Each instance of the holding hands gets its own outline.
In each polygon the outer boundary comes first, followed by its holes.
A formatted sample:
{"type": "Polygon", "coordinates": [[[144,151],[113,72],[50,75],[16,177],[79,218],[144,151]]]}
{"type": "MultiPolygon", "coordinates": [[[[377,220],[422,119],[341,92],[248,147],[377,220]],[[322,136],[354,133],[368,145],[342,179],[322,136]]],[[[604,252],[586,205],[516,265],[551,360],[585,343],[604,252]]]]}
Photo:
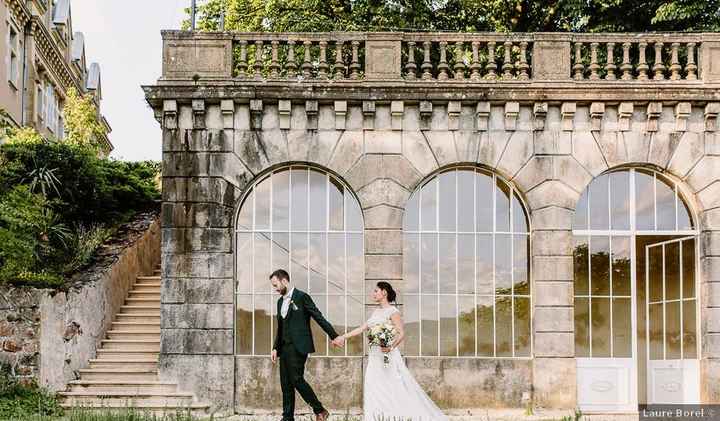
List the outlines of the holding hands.
{"type": "Polygon", "coordinates": [[[332,342],[331,342],[333,346],[337,348],[341,348],[344,347],[345,343],[345,336],[343,335],[339,335],[341,336],[337,336],[334,340],[333,338],[332,342]]]}

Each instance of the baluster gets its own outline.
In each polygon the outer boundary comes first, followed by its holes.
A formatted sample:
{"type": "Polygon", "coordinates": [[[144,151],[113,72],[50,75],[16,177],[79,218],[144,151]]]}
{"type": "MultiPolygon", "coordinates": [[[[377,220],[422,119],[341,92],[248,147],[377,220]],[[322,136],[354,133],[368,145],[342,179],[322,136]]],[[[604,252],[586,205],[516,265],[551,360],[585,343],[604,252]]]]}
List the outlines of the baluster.
{"type": "Polygon", "coordinates": [[[288,50],[286,67],[287,71],[287,78],[294,78],[297,74],[297,64],[295,61],[295,40],[288,40],[287,44],[288,50]]]}
{"type": "Polygon", "coordinates": [[[470,67],[471,71],[470,79],[473,81],[479,81],[481,76],[480,71],[481,66],[479,62],[479,45],[480,45],[479,41],[473,41],[471,45],[472,45],[472,62],[470,67]]]}
{"type": "Polygon", "coordinates": [[[687,45],[687,64],[685,69],[686,73],[686,80],[697,80],[697,66],[695,63],[695,49],[696,43],[690,41],[687,45]]]}
{"type": "Polygon", "coordinates": [[[606,46],[607,48],[607,60],[605,68],[606,72],[605,79],[608,80],[616,80],[615,71],[617,67],[614,63],[614,48],[615,44],[612,42],[608,42],[606,46]]]}
{"type": "Polygon", "coordinates": [[[487,73],[486,77],[489,79],[496,79],[497,77],[496,68],[497,70],[497,65],[495,61],[495,54],[496,42],[490,41],[488,44],[488,62],[486,65],[487,73]]]}
{"type": "Polygon", "coordinates": [[[649,67],[646,61],[646,54],[647,42],[641,41],[638,46],[639,50],[639,57],[637,69],[638,71],[638,80],[647,80],[648,76],[647,74],[649,67]]]}
{"type": "Polygon", "coordinates": [[[448,80],[448,74],[447,72],[449,68],[447,64],[446,57],[446,51],[447,41],[439,41],[440,53],[440,59],[438,67],[439,72],[438,76],[438,80],[448,80]]]}
{"type": "Polygon", "coordinates": [[[358,40],[354,40],[351,42],[352,48],[352,61],[350,67],[350,79],[355,80],[359,79],[359,73],[360,67],[358,55],[358,51],[360,43],[358,40]]]}
{"type": "Polygon", "coordinates": [[[279,41],[273,40],[271,43],[271,54],[270,73],[269,77],[274,79],[279,78],[280,74],[280,67],[278,59],[278,49],[279,41]]]}
{"type": "Polygon", "coordinates": [[[312,75],[311,52],[312,43],[308,40],[303,42],[304,50],[304,60],[302,64],[302,68],[303,78],[310,79],[312,75]]]}
{"type": "Polygon", "coordinates": [[[254,75],[255,79],[263,79],[262,70],[264,66],[263,59],[263,52],[264,46],[262,40],[256,40],[255,43],[256,48],[255,55],[255,60],[254,67],[255,71],[254,75]]]}
{"type": "Polygon", "coordinates": [[[430,53],[431,43],[432,42],[428,41],[423,42],[424,54],[423,62],[421,66],[421,70],[423,71],[422,78],[424,80],[428,80],[432,79],[432,74],[431,72],[432,68],[432,64],[430,60],[430,53]]]}
{"type": "Polygon", "coordinates": [[[408,47],[408,61],[405,67],[406,73],[406,79],[413,80],[417,78],[416,69],[417,71],[417,66],[415,62],[414,53],[416,43],[413,41],[408,41],[407,45],[408,47]]]}
{"type": "Polygon", "coordinates": [[[333,68],[334,74],[334,79],[338,80],[339,79],[343,79],[345,76],[345,66],[342,55],[343,53],[344,41],[339,40],[335,42],[336,55],[335,53],[335,60],[333,68]]]}
{"type": "Polygon", "coordinates": [[[680,73],[682,69],[680,65],[678,55],[678,51],[680,43],[674,41],[671,45],[671,64],[670,69],[671,73],[670,80],[680,80],[682,77],[680,73]]]}
{"type": "Polygon", "coordinates": [[[520,43],[520,62],[519,67],[520,71],[519,80],[529,80],[529,71],[530,67],[527,61],[526,53],[527,53],[528,42],[524,41],[520,43]]]}
{"type": "Polygon", "coordinates": [[[629,51],[631,47],[631,42],[624,42],[622,46],[623,50],[623,61],[621,65],[620,69],[623,73],[621,77],[622,80],[632,80],[632,66],[630,60],[629,51]]]}
{"type": "Polygon", "coordinates": [[[328,76],[328,69],[329,67],[327,63],[326,57],[326,53],[327,41],[321,40],[319,43],[319,49],[320,57],[319,55],[318,76],[319,79],[326,79],[328,76]]]}
{"type": "Polygon", "coordinates": [[[242,78],[247,76],[247,44],[248,44],[246,40],[239,40],[240,48],[240,55],[238,65],[238,76],[242,78]]]}
{"type": "Polygon", "coordinates": [[[573,67],[574,73],[574,80],[584,80],[584,75],[585,67],[582,60],[582,42],[575,42],[574,46],[575,48],[575,63],[573,67]]]}
{"type": "Polygon", "coordinates": [[[504,41],[504,62],[502,67],[503,71],[503,79],[512,79],[513,77],[512,71],[514,67],[512,60],[511,54],[512,46],[512,42],[508,41],[504,41]]]}
{"type": "Polygon", "coordinates": [[[591,72],[589,78],[591,80],[598,80],[599,76],[598,71],[600,68],[597,57],[597,50],[599,43],[597,42],[593,42],[590,44],[591,48],[591,52],[590,65],[589,67],[591,72]]]}
{"type": "Polygon", "coordinates": [[[663,42],[655,42],[654,45],[655,54],[654,59],[654,63],[653,70],[655,74],[653,78],[655,80],[665,80],[664,72],[666,68],[663,63],[662,56],[662,52],[663,42]]]}
{"type": "Polygon", "coordinates": [[[455,44],[455,63],[454,65],[455,79],[461,80],[465,79],[465,72],[464,53],[464,43],[458,40],[455,44]]]}

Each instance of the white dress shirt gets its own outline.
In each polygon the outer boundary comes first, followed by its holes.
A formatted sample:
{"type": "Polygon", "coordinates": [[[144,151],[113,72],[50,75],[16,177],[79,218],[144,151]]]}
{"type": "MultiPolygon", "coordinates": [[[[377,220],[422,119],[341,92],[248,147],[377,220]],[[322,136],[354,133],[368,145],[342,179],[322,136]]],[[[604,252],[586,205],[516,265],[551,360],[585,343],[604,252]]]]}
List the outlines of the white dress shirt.
{"type": "Polygon", "coordinates": [[[295,288],[293,287],[284,295],[283,296],[283,300],[281,308],[281,314],[282,318],[286,318],[287,316],[290,304],[291,298],[295,288]]]}

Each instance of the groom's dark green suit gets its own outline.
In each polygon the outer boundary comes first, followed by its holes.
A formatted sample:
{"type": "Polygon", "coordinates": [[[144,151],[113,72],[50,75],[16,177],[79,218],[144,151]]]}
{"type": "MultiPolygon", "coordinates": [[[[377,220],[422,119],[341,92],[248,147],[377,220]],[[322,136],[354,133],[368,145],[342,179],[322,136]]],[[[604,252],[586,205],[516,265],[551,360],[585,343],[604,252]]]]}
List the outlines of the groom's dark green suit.
{"type": "Polygon", "coordinates": [[[304,370],[308,355],[315,352],[310,323],[312,317],[331,339],[335,339],[338,335],[331,324],[324,317],[311,298],[307,293],[294,289],[291,295],[290,302],[286,317],[282,317],[283,296],[278,300],[277,311],[278,327],[273,349],[277,351],[280,362],[280,374],[283,397],[283,420],[290,421],[294,419],[295,399],[295,389],[299,392],[302,397],[312,408],[315,414],[323,413],[325,409],[308,383],[304,380],[304,370]]]}

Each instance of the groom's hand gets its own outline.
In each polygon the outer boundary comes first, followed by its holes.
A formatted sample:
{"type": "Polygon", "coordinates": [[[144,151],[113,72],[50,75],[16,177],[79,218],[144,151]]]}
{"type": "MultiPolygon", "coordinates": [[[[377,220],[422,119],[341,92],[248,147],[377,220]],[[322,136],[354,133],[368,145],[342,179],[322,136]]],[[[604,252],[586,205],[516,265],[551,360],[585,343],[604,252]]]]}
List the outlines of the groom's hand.
{"type": "Polygon", "coordinates": [[[274,348],[271,353],[271,360],[274,365],[277,361],[277,352],[274,348]]]}
{"type": "Polygon", "coordinates": [[[345,339],[343,336],[339,336],[332,340],[332,344],[336,347],[343,347],[344,345],[345,339]]]}

